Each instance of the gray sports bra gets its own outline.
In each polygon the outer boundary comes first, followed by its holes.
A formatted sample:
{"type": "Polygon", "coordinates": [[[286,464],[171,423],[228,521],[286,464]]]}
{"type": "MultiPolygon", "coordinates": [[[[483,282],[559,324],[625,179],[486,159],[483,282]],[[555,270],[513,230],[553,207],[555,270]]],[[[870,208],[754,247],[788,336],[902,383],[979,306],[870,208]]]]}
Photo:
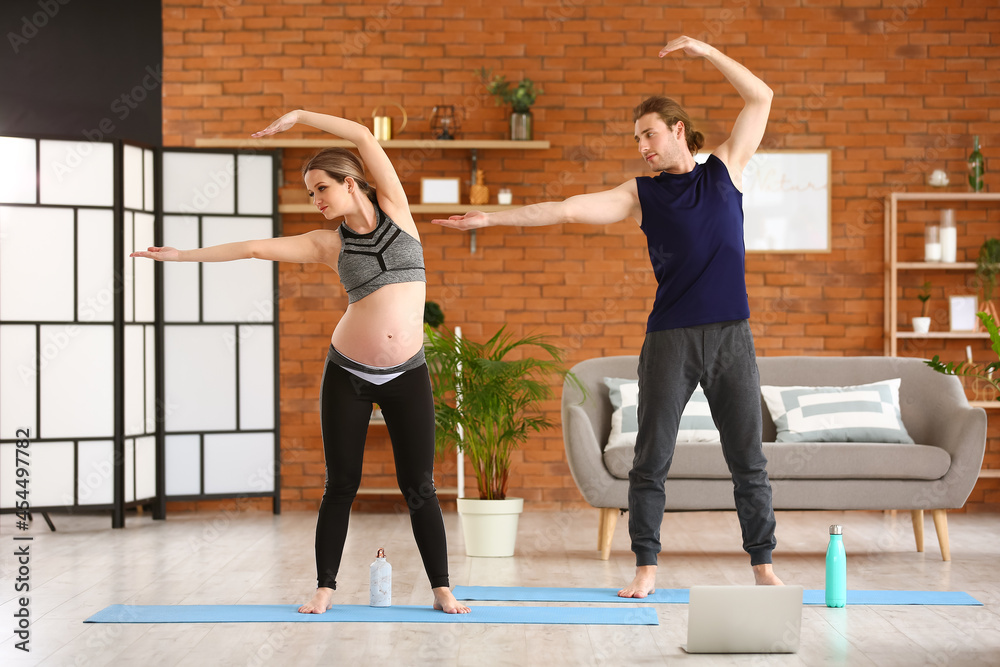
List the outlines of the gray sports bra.
{"type": "Polygon", "coordinates": [[[338,270],[341,281],[348,295],[350,304],[369,295],[385,285],[409,282],[426,282],[425,270],[421,243],[404,231],[375,204],[377,224],[373,231],[365,234],[354,232],[343,221],[338,229],[342,244],[338,260],[338,270]]]}

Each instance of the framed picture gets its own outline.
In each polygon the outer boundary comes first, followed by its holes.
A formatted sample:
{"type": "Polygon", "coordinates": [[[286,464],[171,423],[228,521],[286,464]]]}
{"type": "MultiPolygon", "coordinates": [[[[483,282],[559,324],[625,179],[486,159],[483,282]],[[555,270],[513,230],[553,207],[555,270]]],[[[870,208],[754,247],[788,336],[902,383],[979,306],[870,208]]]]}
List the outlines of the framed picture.
{"type": "MultiPolygon", "coordinates": [[[[800,150],[756,151],[743,172],[744,241],[747,253],[765,252],[774,253],[827,253],[832,251],[831,210],[831,193],[830,188],[832,169],[831,150],[800,150]]],[[[695,158],[696,162],[706,162],[709,153],[699,152],[695,158]]]]}
{"type": "Polygon", "coordinates": [[[460,204],[460,178],[421,178],[421,198],[420,200],[422,204],[460,204]]]}
{"type": "Polygon", "coordinates": [[[950,331],[976,331],[978,320],[976,316],[977,308],[977,298],[974,294],[970,296],[950,296],[950,331]]]}

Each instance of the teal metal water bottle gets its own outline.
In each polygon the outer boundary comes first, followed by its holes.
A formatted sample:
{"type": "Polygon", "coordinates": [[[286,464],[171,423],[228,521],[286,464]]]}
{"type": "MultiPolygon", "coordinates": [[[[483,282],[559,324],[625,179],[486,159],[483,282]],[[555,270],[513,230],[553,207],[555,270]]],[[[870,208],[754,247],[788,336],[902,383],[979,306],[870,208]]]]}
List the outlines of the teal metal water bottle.
{"type": "Polygon", "coordinates": [[[829,543],[826,558],[826,578],[825,597],[826,607],[844,607],[846,603],[846,554],[842,539],[842,525],[831,525],[829,543]]]}

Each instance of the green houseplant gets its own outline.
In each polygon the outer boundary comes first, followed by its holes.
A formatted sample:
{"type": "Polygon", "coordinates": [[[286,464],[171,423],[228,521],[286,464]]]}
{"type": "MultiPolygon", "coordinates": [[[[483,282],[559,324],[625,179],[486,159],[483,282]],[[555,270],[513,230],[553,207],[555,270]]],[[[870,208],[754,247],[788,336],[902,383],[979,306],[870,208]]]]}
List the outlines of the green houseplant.
{"type": "Polygon", "coordinates": [[[929,332],[931,320],[927,313],[928,307],[928,302],[931,296],[931,283],[928,281],[923,284],[917,298],[921,301],[921,315],[918,317],[914,317],[912,321],[914,332],[919,333],[925,333],[929,332]]]}
{"type": "Polygon", "coordinates": [[[994,377],[994,373],[1000,369],[1000,330],[992,314],[978,312],[977,316],[988,332],[990,337],[992,349],[999,359],[987,364],[975,364],[971,360],[945,363],[941,361],[939,355],[935,355],[931,360],[923,362],[934,370],[943,374],[978,379],[989,383],[998,393],[996,400],[1000,401],[1000,378],[994,377]]]}
{"type": "Polygon", "coordinates": [[[995,322],[1000,319],[993,301],[994,293],[1000,273],[1000,239],[988,238],[981,246],[977,260],[976,277],[979,284],[983,291],[983,298],[982,311],[992,316],[995,322]]]}
{"type": "Polygon", "coordinates": [[[442,309],[439,304],[433,301],[425,301],[425,306],[423,318],[424,324],[436,329],[444,323],[445,317],[442,309]]]}
{"type": "Polygon", "coordinates": [[[479,499],[459,498],[467,554],[471,556],[513,556],[517,519],[523,507],[523,498],[507,498],[512,453],[532,434],[555,425],[540,409],[540,403],[556,395],[551,380],[555,377],[576,379],[563,367],[561,351],[544,336],[536,334],[516,339],[504,326],[485,342],[477,342],[447,330],[425,327],[426,339],[425,349],[435,403],[437,445],[442,450],[459,449],[469,460],[474,471],[479,499]],[[537,358],[516,354],[529,349],[542,353],[537,358]]]}
{"type": "Polygon", "coordinates": [[[531,107],[535,102],[538,94],[544,93],[542,89],[536,88],[532,80],[524,78],[516,84],[507,80],[504,75],[494,74],[492,70],[482,68],[474,71],[485,85],[488,93],[494,96],[498,106],[502,104],[508,104],[513,108],[510,120],[511,140],[531,140],[533,135],[531,107]]]}

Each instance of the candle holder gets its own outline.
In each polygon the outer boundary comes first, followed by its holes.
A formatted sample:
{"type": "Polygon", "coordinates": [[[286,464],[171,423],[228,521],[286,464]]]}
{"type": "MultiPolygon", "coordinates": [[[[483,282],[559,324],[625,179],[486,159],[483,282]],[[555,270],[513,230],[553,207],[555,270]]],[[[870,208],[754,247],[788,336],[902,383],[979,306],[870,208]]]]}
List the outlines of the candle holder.
{"type": "Polygon", "coordinates": [[[940,233],[941,253],[941,261],[947,263],[955,263],[957,260],[957,231],[955,221],[955,209],[943,209],[941,212],[940,233]]]}
{"type": "Polygon", "coordinates": [[[455,107],[452,105],[440,105],[433,108],[430,126],[435,139],[440,140],[455,140],[460,126],[460,121],[455,112],[455,107]]]}
{"type": "Polygon", "coordinates": [[[929,225],[925,228],[925,253],[924,262],[941,262],[942,257],[941,228],[937,224],[929,225]]]}

